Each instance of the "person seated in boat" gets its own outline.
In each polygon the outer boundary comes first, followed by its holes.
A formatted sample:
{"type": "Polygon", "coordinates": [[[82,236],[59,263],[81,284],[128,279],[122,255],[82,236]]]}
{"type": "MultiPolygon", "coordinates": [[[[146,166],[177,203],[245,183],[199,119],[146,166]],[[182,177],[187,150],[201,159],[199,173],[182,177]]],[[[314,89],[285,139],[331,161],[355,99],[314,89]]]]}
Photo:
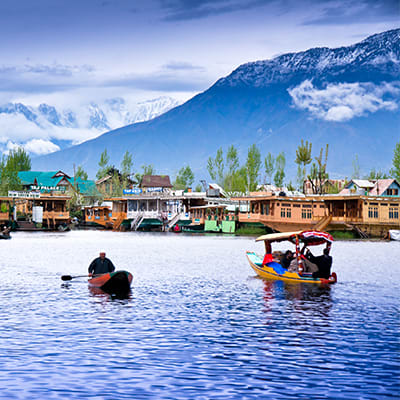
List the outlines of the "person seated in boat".
{"type": "Polygon", "coordinates": [[[1,233],[1,234],[5,236],[9,236],[10,235],[11,227],[8,227],[5,225],[2,230],[1,233]]]}
{"type": "Polygon", "coordinates": [[[112,262],[107,258],[106,257],[106,253],[103,251],[101,251],[98,258],[94,259],[91,263],[88,269],[89,275],[95,275],[107,273],[112,272],[116,269],[115,268],[112,262]]]}
{"type": "Polygon", "coordinates": [[[329,279],[331,272],[332,261],[332,257],[329,254],[329,248],[325,248],[322,255],[316,257],[312,254],[310,250],[307,250],[306,256],[308,260],[317,265],[318,269],[319,270],[313,273],[313,278],[320,278],[329,279]]]}
{"type": "Polygon", "coordinates": [[[293,253],[291,250],[287,250],[281,260],[281,265],[286,269],[288,269],[294,257],[293,253]]]}

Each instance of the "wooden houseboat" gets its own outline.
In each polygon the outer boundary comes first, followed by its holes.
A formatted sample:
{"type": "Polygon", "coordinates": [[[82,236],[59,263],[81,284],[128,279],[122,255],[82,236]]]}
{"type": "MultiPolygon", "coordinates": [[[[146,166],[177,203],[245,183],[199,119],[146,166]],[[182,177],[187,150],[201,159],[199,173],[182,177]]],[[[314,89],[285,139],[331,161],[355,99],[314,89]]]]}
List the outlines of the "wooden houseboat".
{"type": "Polygon", "coordinates": [[[354,230],[362,237],[383,237],[387,235],[389,229],[398,229],[400,225],[399,213],[400,197],[367,196],[359,195],[332,195],[295,197],[291,196],[273,196],[269,194],[257,193],[237,200],[242,203],[247,202],[249,206],[248,213],[239,213],[239,221],[244,223],[249,222],[259,222],[275,231],[286,232],[309,229],[328,230],[354,230]]]}
{"type": "Polygon", "coordinates": [[[71,198],[67,196],[46,195],[41,193],[9,191],[8,203],[12,205],[13,209],[12,219],[17,230],[53,230],[62,228],[66,228],[70,220],[69,212],[67,209],[67,202],[71,198]]]}

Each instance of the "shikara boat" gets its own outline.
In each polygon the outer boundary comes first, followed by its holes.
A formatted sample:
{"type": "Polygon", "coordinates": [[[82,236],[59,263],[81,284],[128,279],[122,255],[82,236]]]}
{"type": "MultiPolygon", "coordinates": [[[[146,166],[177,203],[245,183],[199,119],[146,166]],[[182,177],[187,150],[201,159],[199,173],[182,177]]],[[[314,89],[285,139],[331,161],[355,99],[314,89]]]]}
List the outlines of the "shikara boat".
{"type": "Polygon", "coordinates": [[[98,288],[105,292],[109,294],[122,294],[130,292],[130,287],[132,280],[132,274],[126,271],[121,270],[110,273],[103,274],[99,276],[89,279],[88,283],[92,287],[98,288]]]}
{"type": "Polygon", "coordinates": [[[262,257],[253,252],[247,251],[246,256],[251,266],[260,277],[273,280],[280,280],[288,282],[302,282],[322,285],[337,283],[337,274],[333,272],[328,279],[320,278],[314,278],[312,273],[305,272],[305,266],[308,261],[304,255],[309,246],[321,245],[326,244],[326,247],[330,249],[333,239],[331,235],[325,232],[308,230],[302,231],[279,233],[269,234],[258,237],[255,241],[264,241],[266,254],[262,257]],[[280,260],[276,254],[272,252],[272,248],[271,244],[274,242],[281,242],[287,241],[295,245],[295,271],[286,269],[281,265],[280,260]]]}

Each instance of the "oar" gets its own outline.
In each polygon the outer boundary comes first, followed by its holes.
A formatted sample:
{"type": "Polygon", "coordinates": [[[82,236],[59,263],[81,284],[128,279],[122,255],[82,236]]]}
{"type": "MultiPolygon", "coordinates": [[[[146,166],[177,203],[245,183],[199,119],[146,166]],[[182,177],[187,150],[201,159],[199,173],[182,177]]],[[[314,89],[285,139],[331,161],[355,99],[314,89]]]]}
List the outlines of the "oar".
{"type": "Polygon", "coordinates": [[[80,275],[76,276],[66,275],[61,276],[61,278],[63,281],[67,281],[71,280],[75,278],[86,277],[97,277],[101,275],[105,275],[103,274],[98,274],[96,275],[80,275]]]}

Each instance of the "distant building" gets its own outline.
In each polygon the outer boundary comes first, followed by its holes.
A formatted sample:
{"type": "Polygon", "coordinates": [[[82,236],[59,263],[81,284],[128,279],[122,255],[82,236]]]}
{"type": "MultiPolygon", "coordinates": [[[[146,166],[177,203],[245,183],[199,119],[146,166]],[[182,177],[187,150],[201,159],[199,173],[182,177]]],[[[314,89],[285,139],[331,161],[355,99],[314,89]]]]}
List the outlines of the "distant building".
{"type": "MultiPolygon", "coordinates": [[[[332,193],[336,188],[339,192],[341,190],[345,187],[346,181],[347,180],[341,179],[328,179],[324,181],[323,186],[323,193],[332,193]]],[[[311,181],[307,179],[304,183],[304,186],[305,194],[314,194],[314,192],[313,187],[314,187],[316,183],[315,181],[311,181]]]]}
{"type": "Polygon", "coordinates": [[[369,195],[381,196],[394,197],[400,197],[400,186],[398,182],[394,179],[380,179],[376,181],[374,186],[369,193],[369,195]]]}
{"type": "Polygon", "coordinates": [[[64,194],[71,189],[83,195],[83,196],[90,195],[95,189],[95,182],[91,180],[84,180],[78,177],[74,179],[62,171],[21,171],[17,173],[23,187],[23,190],[27,192],[36,192],[54,194],[64,194]]]}
{"type": "Polygon", "coordinates": [[[400,197],[400,186],[398,182],[394,179],[379,179],[374,181],[366,180],[351,180],[339,194],[342,195],[362,195],[381,196],[400,197]]]}

